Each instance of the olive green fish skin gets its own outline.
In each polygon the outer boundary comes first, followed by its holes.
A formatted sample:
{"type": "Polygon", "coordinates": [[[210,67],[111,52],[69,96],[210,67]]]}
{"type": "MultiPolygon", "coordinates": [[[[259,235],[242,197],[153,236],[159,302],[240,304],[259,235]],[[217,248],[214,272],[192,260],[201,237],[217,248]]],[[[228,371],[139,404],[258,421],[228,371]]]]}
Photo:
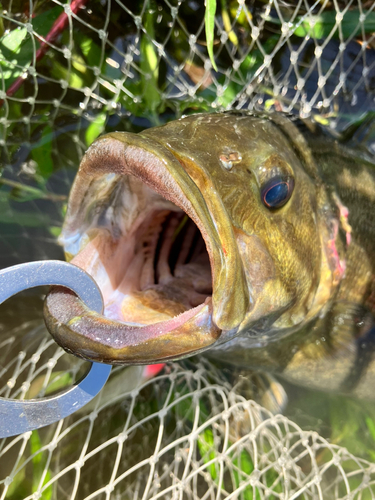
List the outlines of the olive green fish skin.
{"type": "Polygon", "coordinates": [[[375,303],[375,160],[364,150],[353,151],[338,141],[328,138],[319,130],[308,130],[314,128],[310,123],[308,128],[303,127],[304,139],[310,150],[319,173],[319,177],[328,193],[336,194],[341,202],[348,210],[348,219],[351,229],[351,241],[349,245],[345,245],[345,236],[341,234],[344,250],[346,269],[328,309],[288,337],[268,344],[260,342],[257,347],[247,348],[249,342],[245,335],[228,344],[210,352],[219,358],[232,361],[244,367],[255,367],[277,373],[294,383],[311,388],[346,393],[365,399],[374,399],[373,385],[375,381],[375,334],[374,325],[375,303]]]}
{"type": "MultiPolygon", "coordinates": [[[[68,253],[73,235],[90,233],[90,215],[116,198],[100,194],[103,188],[99,177],[112,172],[117,183],[120,175],[136,173],[152,189],[158,184],[157,177],[149,179],[145,165],[150,164],[149,173],[158,168],[165,182],[164,198],[174,193],[169,199],[183,209],[198,226],[205,240],[211,263],[213,286],[212,305],[200,310],[201,323],[209,326],[196,342],[196,349],[176,351],[175,359],[207,348],[209,354],[245,367],[275,371],[293,381],[312,387],[346,391],[367,397],[368,376],[372,373],[371,356],[361,354],[372,350],[371,331],[375,306],[374,270],[375,266],[375,163],[365,156],[354,152],[310,127],[300,128],[288,118],[278,114],[268,116],[243,112],[229,112],[188,117],[138,134],[115,133],[102,137],[90,148],[81,165],[73,191],[63,233],[68,253]],[[290,198],[282,208],[271,209],[261,201],[262,188],[278,176],[295,184],[290,198]],[[101,201],[93,204],[90,196],[95,193],[101,201]],[[99,180],[91,181],[94,171],[99,180]]],[[[80,338],[69,326],[75,353],[99,361],[128,364],[163,361],[163,345],[170,344],[165,359],[173,359],[171,337],[160,341],[154,352],[150,344],[136,345],[137,357],[131,358],[129,346],[122,347],[122,355],[115,357],[113,346],[105,351],[100,342],[89,347],[98,352],[91,356],[79,351],[80,338]]],[[[66,323],[61,328],[52,294],[47,298],[45,312],[47,326],[58,342],[65,348],[66,323]]],[[[184,346],[188,344],[191,325],[181,337],[184,346]]],[[[190,318],[187,324],[192,325],[195,318],[190,318]]]]}

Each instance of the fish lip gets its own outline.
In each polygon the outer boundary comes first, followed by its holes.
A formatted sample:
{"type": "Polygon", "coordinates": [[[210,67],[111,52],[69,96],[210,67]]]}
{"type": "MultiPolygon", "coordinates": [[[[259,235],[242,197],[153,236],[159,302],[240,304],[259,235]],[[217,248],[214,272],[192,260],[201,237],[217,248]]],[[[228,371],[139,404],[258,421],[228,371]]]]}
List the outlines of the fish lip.
{"type": "MultiPolygon", "coordinates": [[[[233,300],[233,281],[237,272],[242,273],[242,266],[236,253],[237,249],[234,238],[225,249],[219,231],[220,225],[212,212],[208,207],[202,192],[184,168],[183,162],[160,143],[148,137],[124,133],[112,133],[96,141],[88,150],[81,163],[79,173],[71,191],[67,215],[60,241],[72,242],[87,224],[85,220],[88,190],[93,179],[109,174],[132,175],[139,178],[149,187],[182,209],[195,223],[201,232],[206,244],[210,260],[213,282],[213,295],[194,316],[176,329],[172,329],[168,335],[156,335],[142,343],[133,338],[129,340],[130,344],[118,349],[114,344],[103,340],[95,341],[87,334],[87,324],[93,328],[109,324],[107,318],[94,316],[92,312],[85,310],[81,301],[67,292],[60,292],[60,303],[74,315],[67,319],[54,298],[57,293],[54,289],[47,297],[45,304],[45,319],[47,327],[57,342],[68,351],[86,359],[117,364],[146,364],[185,357],[208,349],[221,337],[225,337],[225,333],[235,331],[244,316],[238,315],[238,301],[233,300]],[[226,292],[217,298],[217,292],[220,288],[226,292]]],[[[154,333],[143,326],[135,330],[127,326],[128,330],[122,330],[126,338],[135,337],[149,331],[150,335],[154,333]]],[[[122,323],[110,320],[112,328],[117,328],[122,323]]],[[[85,264],[74,259],[73,263],[85,268],[85,264]]]]}
{"type": "Polygon", "coordinates": [[[179,325],[182,318],[172,318],[171,320],[140,328],[129,327],[123,323],[112,321],[87,308],[83,302],[71,291],[63,287],[57,286],[52,288],[45,301],[44,308],[44,315],[47,328],[57,343],[70,353],[87,360],[111,364],[127,365],[152,364],[179,359],[202,352],[213,345],[220,336],[220,331],[212,325],[211,300],[184,313],[183,324],[179,325]],[[176,325],[167,325],[174,322],[176,325]],[[199,329],[205,330],[199,333],[199,329]]]}

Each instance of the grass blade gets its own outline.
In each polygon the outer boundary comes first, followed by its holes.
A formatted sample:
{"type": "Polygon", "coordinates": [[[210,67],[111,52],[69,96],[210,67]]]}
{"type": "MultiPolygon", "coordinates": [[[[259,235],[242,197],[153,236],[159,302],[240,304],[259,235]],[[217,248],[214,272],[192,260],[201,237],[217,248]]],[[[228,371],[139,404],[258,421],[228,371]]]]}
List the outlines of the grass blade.
{"type": "Polygon", "coordinates": [[[217,67],[216,63],[214,59],[213,47],[214,37],[215,17],[217,5],[216,0],[206,0],[205,5],[206,5],[205,16],[205,28],[208,54],[210,58],[212,65],[217,72],[217,67]]]}

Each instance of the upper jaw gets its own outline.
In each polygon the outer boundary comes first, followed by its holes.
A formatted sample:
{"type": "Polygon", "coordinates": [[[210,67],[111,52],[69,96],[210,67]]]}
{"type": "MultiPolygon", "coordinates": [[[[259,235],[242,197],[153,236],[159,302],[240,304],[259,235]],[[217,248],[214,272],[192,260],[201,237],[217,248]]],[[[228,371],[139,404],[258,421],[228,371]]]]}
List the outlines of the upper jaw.
{"type": "MultiPolygon", "coordinates": [[[[89,311],[71,294],[59,289],[52,292],[46,299],[45,314],[47,327],[60,345],[78,355],[92,360],[125,364],[158,362],[168,359],[175,359],[207,349],[220,338],[235,334],[245,315],[249,302],[248,292],[241,261],[230,221],[219,200],[212,200],[212,196],[207,189],[208,182],[200,182],[199,169],[192,170],[192,165],[186,166],[176,152],[171,152],[160,144],[148,137],[124,133],[114,133],[103,137],[91,146],[82,161],[78,175],[72,189],[67,216],[63,231],[62,240],[68,253],[75,254],[81,245],[83,233],[90,241],[77,255],[72,262],[88,271],[98,282],[106,302],[116,289],[121,273],[112,272],[124,266],[124,254],[121,250],[121,238],[128,241],[133,237],[121,216],[124,207],[120,192],[115,193],[115,183],[126,175],[139,180],[145,188],[160,194],[169,204],[180,208],[194,221],[203,236],[210,260],[213,289],[212,299],[180,316],[148,326],[127,325],[109,318],[101,317],[89,311]],[[97,199],[93,206],[92,199],[94,195],[97,199]],[[107,203],[111,197],[111,206],[107,203]]],[[[134,213],[133,229],[142,219],[142,209],[138,214],[134,213]]]]}

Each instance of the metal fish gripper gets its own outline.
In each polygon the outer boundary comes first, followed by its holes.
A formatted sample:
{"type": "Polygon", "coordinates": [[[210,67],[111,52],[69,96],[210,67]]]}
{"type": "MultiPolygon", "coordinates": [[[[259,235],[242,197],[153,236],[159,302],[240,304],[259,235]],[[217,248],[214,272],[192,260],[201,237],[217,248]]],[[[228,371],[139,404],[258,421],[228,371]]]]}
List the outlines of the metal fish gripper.
{"type": "MultiPolygon", "coordinates": [[[[79,383],[60,393],[52,396],[38,399],[23,400],[9,399],[0,397],[0,438],[9,437],[46,426],[70,415],[84,406],[98,394],[106,382],[112,366],[100,363],[92,363],[90,370],[79,383]]],[[[84,271],[76,266],[62,261],[47,260],[25,263],[0,270],[0,304],[17,293],[30,288],[45,285],[59,285],[67,287],[77,294],[86,304],[90,308],[99,313],[103,311],[103,301],[101,293],[95,281],[84,271]]]]}

